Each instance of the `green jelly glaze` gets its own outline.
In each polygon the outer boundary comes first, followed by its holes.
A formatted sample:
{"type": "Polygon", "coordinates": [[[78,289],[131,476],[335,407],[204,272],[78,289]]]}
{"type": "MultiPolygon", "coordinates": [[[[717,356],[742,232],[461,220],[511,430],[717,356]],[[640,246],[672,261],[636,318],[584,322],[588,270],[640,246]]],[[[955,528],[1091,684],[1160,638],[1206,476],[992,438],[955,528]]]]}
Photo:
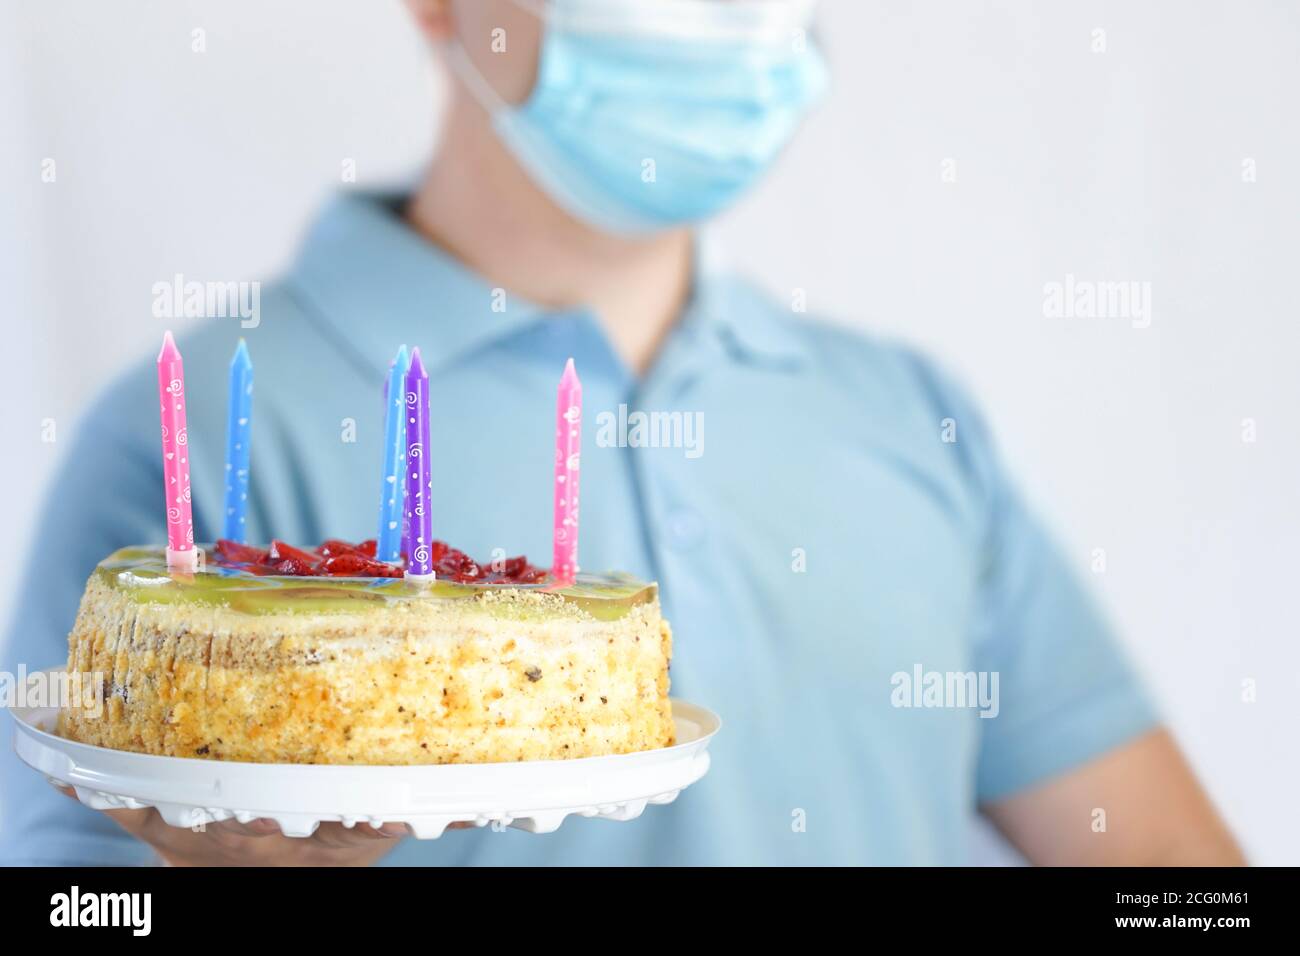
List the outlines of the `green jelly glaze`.
{"type": "MultiPolygon", "coordinates": [[[[259,576],[235,569],[210,566],[192,575],[169,573],[163,547],[127,547],[116,552],[100,563],[95,572],[103,581],[141,603],[181,603],[225,607],[248,614],[358,612],[368,603],[390,604],[407,601],[468,599],[487,591],[517,589],[556,594],[599,620],[615,621],[627,614],[632,607],[655,600],[658,587],[622,573],[600,575],[580,574],[574,586],[552,590],[546,585],[464,584],[441,580],[420,586],[398,578],[259,576]]],[[[494,613],[517,618],[544,615],[529,605],[502,602],[486,605],[494,613]]],[[[210,554],[213,548],[200,545],[210,554]]]]}

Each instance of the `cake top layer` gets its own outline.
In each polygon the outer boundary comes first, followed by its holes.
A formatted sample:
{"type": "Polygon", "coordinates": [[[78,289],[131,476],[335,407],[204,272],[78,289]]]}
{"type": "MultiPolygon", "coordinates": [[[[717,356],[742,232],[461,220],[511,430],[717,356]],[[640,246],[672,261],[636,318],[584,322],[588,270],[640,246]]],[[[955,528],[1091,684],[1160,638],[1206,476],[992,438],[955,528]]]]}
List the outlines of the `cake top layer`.
{"type": "MultiPolygon", "coordinates": [[[[405,555],[392,564],[376,559],[376,541],[372,539],[355,544],[339,539],[327,539],[311,551],[296,547],[278,539],[263,548],[219,538],[210,557],[210,562],[225,568],[241,570],[257,576],[328,577],[388,578],[403,577],[405,555]]],[[[464,583],[536,584],[546,581],[547,571],[530,564],[525,557],[503,558],[490,564],[477,563],[465,553],[435,539],[429,545],[429,561],[439,578],[464,583]]]]}
{"type": "MultiPolygon", "coordinates": [[[[206,565],[194,574],[170,572],[163,547],[128,547],[115,552],[98,565],[95,574],[108,585],[143,603],[191,604],[225,607],[248,614],[362,612],[367,608],[414,601],[463,601],[497,591],[526,591],[555,596],[603,621],[620,619],[634,607],[657,600],[657,586],[622,573],[579,574],[574,585],[555,588],[546,572],[517,557],[493,565],[479,565],[453,549],[447,549],[447,567],[430,584],[414,584],[403,579],[400,567],[379,563],[365,557],[365,546],[329,540],[311,552],[274,542],[270,549],[254,549],[222,542],[217,546],[202,546],[206,565]]],[[[538,613],[545,613],[546,602],[532,602],[538,613]]]]}

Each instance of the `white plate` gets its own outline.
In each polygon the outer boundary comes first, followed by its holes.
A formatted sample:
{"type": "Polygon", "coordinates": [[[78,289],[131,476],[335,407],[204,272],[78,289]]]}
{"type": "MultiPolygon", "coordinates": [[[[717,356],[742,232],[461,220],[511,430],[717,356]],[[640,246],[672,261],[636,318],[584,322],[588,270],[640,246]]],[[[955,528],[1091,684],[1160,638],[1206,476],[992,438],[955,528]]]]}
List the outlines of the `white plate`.
{"type": "Polygon", "coordinates": [[[637,818],[648,804],[666,804],[707,772],[711,761],[706,748],[722,722],[705,708],[674,699],[672,705],[678,743],[671,747],[630,754],[547,761],[416,766],[360,766],[261,764],[137,754],[78,743],[55,735],[56,708],[10,707],[16,721],[15,748],[21,759],[57,785],[73,787],[81,803],[98,810],[153,807],[173,826],[197,828],[221,820],[275,819],[286,836],[309,837],[323,821],[338,821],[349,827],[360,824],[406,823],[418,839],[437,839],[451,822],[515,827],[534,833],[555,831],[569,814],[623,821],[637,818]]]}

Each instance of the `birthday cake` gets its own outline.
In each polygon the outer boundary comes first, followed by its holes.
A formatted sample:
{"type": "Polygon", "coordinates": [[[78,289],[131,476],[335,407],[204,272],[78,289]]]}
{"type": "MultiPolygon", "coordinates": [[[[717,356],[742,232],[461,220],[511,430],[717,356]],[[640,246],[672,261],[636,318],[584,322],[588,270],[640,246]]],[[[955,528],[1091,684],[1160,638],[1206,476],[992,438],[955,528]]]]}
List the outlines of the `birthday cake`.
{"type": "Polygon", "coordinates": [[[103,711],[68,709],[60,714],[59,733],[79,742],[141,753],[232,761],[333,764],[447,764],[578,758],[661,748],[675,742],[668,695],[671,632],[660,612],[656,586],[625,575],[585,575],[562,587],[521,557],[485,566],[435,540],[429,558],[437,578],[428,584],[405,580],[399,567],[375,560],[374,544],[328,541],[310,552],[277,542],[265,550],[224,541],[206,550],[207,562],[190,575],[169,570],[164,548],[124,548],[100,563],[88,582],[69,642],[68,671],[101,683],[103,711]]]}

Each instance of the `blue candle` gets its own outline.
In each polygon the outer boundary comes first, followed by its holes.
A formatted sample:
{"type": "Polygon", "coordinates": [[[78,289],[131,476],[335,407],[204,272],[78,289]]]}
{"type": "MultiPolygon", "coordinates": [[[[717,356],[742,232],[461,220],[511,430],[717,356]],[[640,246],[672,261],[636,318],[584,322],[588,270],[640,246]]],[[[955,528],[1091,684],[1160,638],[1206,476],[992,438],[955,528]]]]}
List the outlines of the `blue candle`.
{"type": "Polygon", "coordinates": [[[407,576],[428,580],[434,572],[431,556],[431,493],[429,397],[429,379],[417,348],[413,348],[405,382],[405,430],[406,444],[405,469],[407,529],[407,576]]]}
{"type": "Polygon", "coordinates": [[[383,437],[383,468],[377,540],[377,559],[394,563],[400,556],[403,534],[404,469],[406,456],[405,413],[405,380],[410,361],[406,346],[402,345],[390,367],[384,389],[386,410],[383,437]]]}
{"type": "Polygon", "coordinates": [[[230,364],[229,379],[229,394],[225,489],[225,505],[222,538],[243,543],[246,539],[246,519],[249,476],[253,369],[245,342],[241,337],[230,364]]]}

